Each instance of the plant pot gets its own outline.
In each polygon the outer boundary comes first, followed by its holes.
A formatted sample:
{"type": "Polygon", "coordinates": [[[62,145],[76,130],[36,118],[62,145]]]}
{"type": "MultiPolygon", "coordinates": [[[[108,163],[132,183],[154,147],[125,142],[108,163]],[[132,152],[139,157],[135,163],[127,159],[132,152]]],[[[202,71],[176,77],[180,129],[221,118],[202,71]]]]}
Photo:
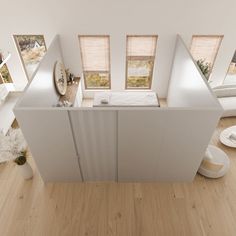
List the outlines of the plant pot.
{"type": "Polygon", "coordinates": [[[18,165],[19,168],[24,179],[27,180],[32,178],[33,176],[33,171],[31,167],[28,162],[26,162],[22,165],[18,165]]]}

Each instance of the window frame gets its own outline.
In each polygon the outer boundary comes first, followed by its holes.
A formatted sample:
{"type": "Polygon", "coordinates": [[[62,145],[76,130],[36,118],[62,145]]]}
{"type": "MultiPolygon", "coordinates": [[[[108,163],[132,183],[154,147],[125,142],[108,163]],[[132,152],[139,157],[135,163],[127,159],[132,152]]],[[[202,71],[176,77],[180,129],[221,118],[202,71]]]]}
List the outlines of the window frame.
{"type": "Polygon", "coordinates": [[[18,53],[19,56],[21,61],[22,66],[28,81],[30,81],[32,78],[29,77],[25,64],[24,60],[22,56],[20,47],[19,42],[17,38],[19,36],[25,36],[29,37],[36,36],[41,36],[43,39],[44,44],[45,48],[45,54],[46,54],[48,49],[47,48],[46,42],[45,39],[44,34],[16,34],[18,35],[13,35],[13,37],[18,53]]]}
{"type": "MultiPolygon", "coordinates": [[[[232,58],[230,62],[225,76],[222,82],[222,85],[231,85],[226,83],[225,84],[226,78],[230,70],[230,66],[233,60],[235,55],[236,55],[236,48],[233,54],[232,58]]],[[[234,85],[233,83],[234,86],[236,83],[236,81],[234,85]]],[[[235,66],[236,68],[236,65],[235,66]]]]}
{"type": "Polygon", "coordinates": [[[110,53],[111,55],[110,44],[110,35],[78,35],[79,42],[80,54],[81,62],[82,66],[82,70],[83,78],[84,82],[85,90],[110,90],[111,88],[111,58],[110,53]],[[82,54],[82,50],[80,38],[82,37],[102,37],[100,38],[107,37],[108,39],[108,56],[109,64],[108,62],[109,67],[109,71],[86,71],[84,70],[84,66],[82,54]],[[103,73],[108,74],[109,86],[110,87],[88,87],[85,75],[87,73],[103,73]]]}
{"type": "MultiPolygon", "coordinates": [[[[201,35],[194,35],[196,34],[192,35],[190,46],[190,52],[194,60],[197,61],[194,58],[193,54],[191,53],[191,49],[193,41],[193,38],[198,38],[205,37],[212,38],[219,37],[220,39],[219,44],[216,51],[215,56],[214,54],[214,59],[212,63],[211,68],[209,75],[213,74],[212,73],[213,68],[218,54],[220,47],[224,37],[224,35],[203,35],[205,34],[201,35]]],[[[210,79],[210,76],[209,77],[210,79]]]]}
{"type": "Polygon", "coordinates": [[[6,63],[0,68],[0,84],[13,83],[13,80],[10,72],[8,67],[6,63]],[[9,82],[5,82],[3,77],[2,74],[1,69],[4,67],[6,67],[6,69],[9,75],[10,79],[10,81],[9,82]]]}
{"type": "Polygon", "coordinates": [[[125,90],[150,90],[152,86],[153,76],[153,75],[155,64],[156,55],[157,49],[158,35],[156,34],[152,35],[126,35],[126,63],[125,80],[125,90]],[[128,61],[133,59],[134,60],[152,60],[153,62],[153,66],[150,74],[151,78],[148,87],[128,87],[128,61]],[[128,38],[130,37],[155,37],[156,39],[155,47],[154,52],[154,56],[129,56],[127,55],[128,51],[128,38]]]}

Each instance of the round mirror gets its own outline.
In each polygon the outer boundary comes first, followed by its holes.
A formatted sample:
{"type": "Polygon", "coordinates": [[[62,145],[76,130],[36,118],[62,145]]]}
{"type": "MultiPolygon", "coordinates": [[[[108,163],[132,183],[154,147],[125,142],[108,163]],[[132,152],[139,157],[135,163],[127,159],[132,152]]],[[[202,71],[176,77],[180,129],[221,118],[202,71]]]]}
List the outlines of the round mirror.
{"type": "Polygon", "coordinates": [[[67,87],[67,80],[65,68],[62,62],[58,61],[55,63],[54,70],[54,79],[55,85],[57,90],[60,95],[65,95],[67,87]]]}

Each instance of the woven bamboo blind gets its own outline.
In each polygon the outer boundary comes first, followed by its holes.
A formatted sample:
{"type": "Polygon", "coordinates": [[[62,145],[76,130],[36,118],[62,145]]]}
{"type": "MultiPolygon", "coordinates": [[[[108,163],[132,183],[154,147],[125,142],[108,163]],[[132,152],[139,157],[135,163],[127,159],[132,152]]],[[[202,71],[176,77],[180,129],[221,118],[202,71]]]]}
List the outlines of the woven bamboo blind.
{"type": "Polygon", "coordinates": [[[155,56],[156,47],[157,41],[157,36],[127,36],[127,56],[155,56]]]}
{"type": "Polygon", "coordinates": [[[80,44],[83,69],[84,72],[89,71],[105,71],[109,72],[110,64],[110,56],[109,58],[110,53],[109,36],[79,36],[80,44]]]}
{"type": "Polygon", "coordinates": [[[223,36],[218,35],[214,36],[193,36],[192,39],[191,48],[190,50],[192,55],[195,60],[200,60],[200,59],[204,60],[209,63],[210,63],[212,67],[214,63],[220,46],[223,36]]]}

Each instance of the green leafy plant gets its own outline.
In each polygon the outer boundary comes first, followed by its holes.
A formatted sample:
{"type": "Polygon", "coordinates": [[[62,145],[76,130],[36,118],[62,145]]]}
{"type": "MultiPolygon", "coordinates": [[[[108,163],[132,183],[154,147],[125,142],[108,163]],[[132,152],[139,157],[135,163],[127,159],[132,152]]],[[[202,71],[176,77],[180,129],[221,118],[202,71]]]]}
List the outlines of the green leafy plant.
{"type": "Polygon", "coordinates": [[[205,76],[206,80],[209,80],[209,78],[211,70],[211,64],[207,62],[204,61],[206,60],[200,59],[196,61],[198,66],[199,66],[200,69],[204,76],[205,76]]]}

